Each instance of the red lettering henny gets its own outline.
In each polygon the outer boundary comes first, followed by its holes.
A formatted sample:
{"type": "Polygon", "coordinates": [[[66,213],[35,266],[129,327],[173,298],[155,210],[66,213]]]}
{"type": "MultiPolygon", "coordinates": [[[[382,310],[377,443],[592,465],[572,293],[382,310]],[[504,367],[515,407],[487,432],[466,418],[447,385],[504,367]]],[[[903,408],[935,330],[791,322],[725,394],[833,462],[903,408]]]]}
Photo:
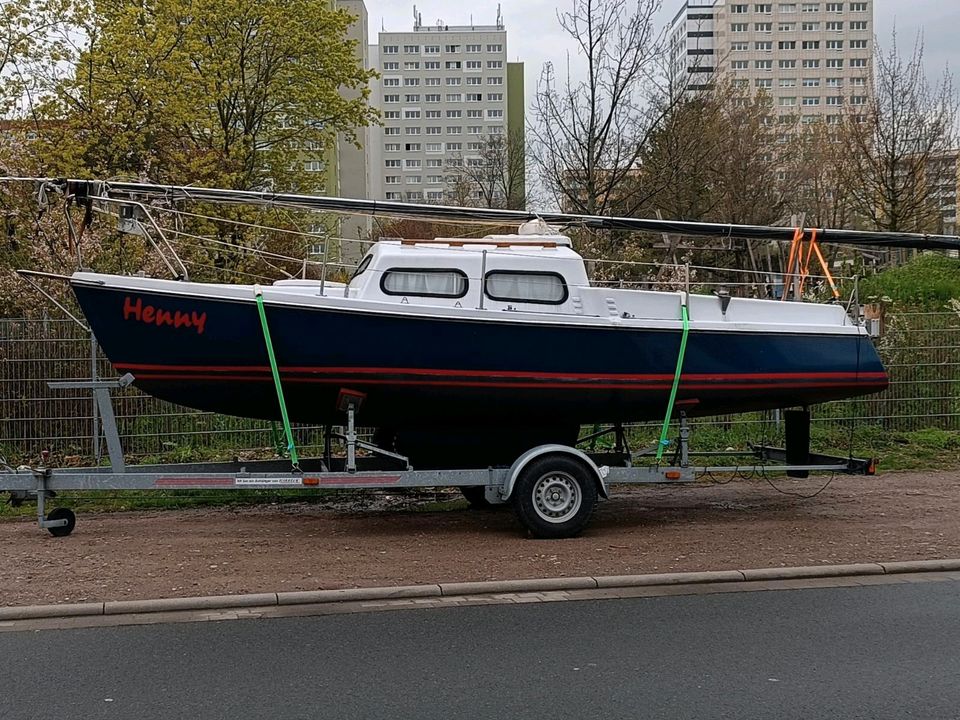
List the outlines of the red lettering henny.
{"type": "Polygon", "coordinates": [[[132,299],[129,295],[124,298],[123,315],[124,320],[132,320],[160,327],[169,326],[176,329],[191,328],[196,330],[197,334],[203,334],[207,317],[206,312],[199,313],[193,312],[171,311],[144,304],[141,298],[132,299]]]}

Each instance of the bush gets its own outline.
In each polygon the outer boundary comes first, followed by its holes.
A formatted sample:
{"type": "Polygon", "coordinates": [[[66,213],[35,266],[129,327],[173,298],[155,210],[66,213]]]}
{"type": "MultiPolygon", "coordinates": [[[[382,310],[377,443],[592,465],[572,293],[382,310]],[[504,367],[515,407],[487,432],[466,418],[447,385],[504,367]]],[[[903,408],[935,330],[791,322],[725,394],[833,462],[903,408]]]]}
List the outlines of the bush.
{"type": "Polygon", "coordinates": [[[949,300],[960,298],[960,259],[950,258],[939,254],[930,253],[920,255],[903,265],[885,270],[862,281],[860,288],[860,296],[862,300],[878,300],[885,297],[900,307],[941,310],[949,300]]]}

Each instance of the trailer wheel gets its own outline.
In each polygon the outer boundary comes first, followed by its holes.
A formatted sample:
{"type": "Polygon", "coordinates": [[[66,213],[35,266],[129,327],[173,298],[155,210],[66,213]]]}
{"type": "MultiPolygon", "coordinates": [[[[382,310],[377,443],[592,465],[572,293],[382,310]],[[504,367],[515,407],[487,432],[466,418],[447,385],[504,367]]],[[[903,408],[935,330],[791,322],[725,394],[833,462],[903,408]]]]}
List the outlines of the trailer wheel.
{"type": "Polygon", "coordinates": [[[584,529],[597,502],[597,490],[596,481],[588,468],[574,458],[555,455],[548,455],[531,461],[522,471],[518,477],[511,495],[513,507],[520,521],[534,537],[551,539],[574,537],[584,529]]]}
{"type": "Polygon", "coordinates": [[[50,533],[55,537],[64,537],[70,535],[74,530],[76,523],[76,517],[73,511],[68,508],[60,507],[51,511],[47,516],[47,521],[58,520],[67,520],[67,525],[47,528],[50,533]]]}

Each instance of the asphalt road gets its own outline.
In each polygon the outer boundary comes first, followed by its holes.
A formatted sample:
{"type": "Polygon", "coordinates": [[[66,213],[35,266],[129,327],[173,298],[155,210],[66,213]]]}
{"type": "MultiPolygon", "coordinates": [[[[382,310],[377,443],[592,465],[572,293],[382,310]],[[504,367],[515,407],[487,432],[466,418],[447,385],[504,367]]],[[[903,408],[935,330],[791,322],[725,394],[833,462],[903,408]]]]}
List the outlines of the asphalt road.
{"type": "Polygon", "coordinates": [[[631,718],[959,718],[960,702],[960,581],[877,586],[385,612],[369,614],[10,633],[0,634],[0,719],[17,720],[28,718],[231,718],[378,718],[426,720],[436,718],[631,718]]]}

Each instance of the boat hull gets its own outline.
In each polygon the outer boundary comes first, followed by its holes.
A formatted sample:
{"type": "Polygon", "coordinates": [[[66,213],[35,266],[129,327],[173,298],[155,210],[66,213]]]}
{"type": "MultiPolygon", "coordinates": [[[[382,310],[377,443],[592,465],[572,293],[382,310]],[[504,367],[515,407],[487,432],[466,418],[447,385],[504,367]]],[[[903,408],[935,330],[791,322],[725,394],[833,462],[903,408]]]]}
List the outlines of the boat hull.
{"type": "MultiPolygon", "coordinates": [[[[498,424],[504,428],[662,419],[676,368],[682,332],[664,329],[427,317],[413,314],[383,313],[285,304],[267,304],[266,312],[291,420],[309,423],[341,423],[337,399],[343,389],[366,394],[358,418],[366,426],[468,427],[498,424]]],[[[74,290],[102,348],[119,373],[133,373],[136,385],[152,396],[197,409],[252,418],[279,419],[280,412],[255,302],[179,295],[74,282],[74,290]]],[[[694,417],[819,403],[879,391],[888,385],[885,371],[868,337],[854,334],[803,334],[691,330],[676,404],[694,417]]]]}

